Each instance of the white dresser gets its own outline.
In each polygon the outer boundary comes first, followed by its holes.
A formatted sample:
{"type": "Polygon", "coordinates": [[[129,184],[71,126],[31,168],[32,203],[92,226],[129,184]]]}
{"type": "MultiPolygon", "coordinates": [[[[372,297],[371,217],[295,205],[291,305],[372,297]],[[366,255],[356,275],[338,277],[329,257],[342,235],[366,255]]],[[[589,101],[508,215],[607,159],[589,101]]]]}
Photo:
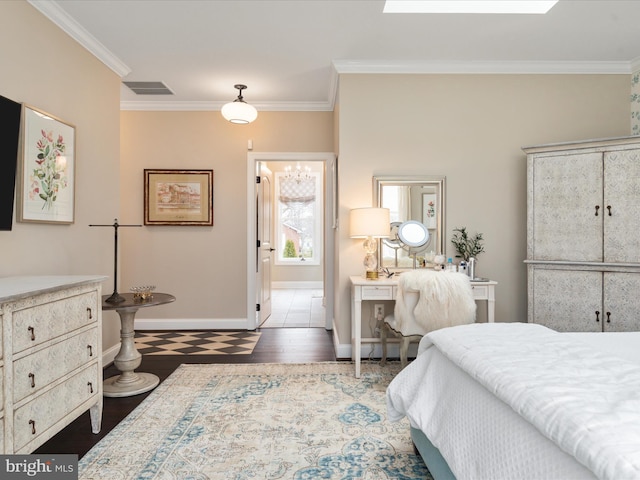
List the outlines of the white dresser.
{"type": "Polygon", "coordinates": [[[528,320],[561,331],[623,331],[640,330],[640,187],[640,136],[571,143],[526,147],[528,188],[527,250],[528,282],[528,320]]]}
{"type": "Polygon", "coordinates": [[[0,351],[0,450],[3,454],[30,453],[86,411],[90,409],[92,432],[100,432],[102,412],[102,339],[101,282],[106,278],[102,276],[25,276],[0,278],[0,317],[2,321],[0,351]]]}

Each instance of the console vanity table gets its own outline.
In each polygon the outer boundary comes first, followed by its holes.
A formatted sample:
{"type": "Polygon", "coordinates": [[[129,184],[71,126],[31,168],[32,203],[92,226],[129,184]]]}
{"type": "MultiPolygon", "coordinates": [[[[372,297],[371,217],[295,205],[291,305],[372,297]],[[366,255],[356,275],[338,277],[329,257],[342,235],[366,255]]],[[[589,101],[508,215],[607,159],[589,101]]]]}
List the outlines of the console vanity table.
{"type": "Polygon", "coordinates": [[[0,278],[0,451],[4,454],[26,454],[33,451],[86,411],[90,410],[92,432],[100,432],[103,403],[102,388],[102,334],[100,301],[102,276],[60,276],[28,276],[0,278]]]}
{"type": "MultiPolygon", "coordinates": [[[[352,358],[355,364],[355,377],[360,378],[361,348],[362,343],[380,343],[380,338],[362,338],[362,301],[375,301],[396,300],[399,281],[397,277],[387,278],[380,278],[376,280],[369,280],[361,276],[351,276],[351,336],[352,358]]],[[[487,321],[493,324],[495,317],[495,287],[498,282],[490,280],[486,281],[471,281],[475,301],[486,301],[487,315],[487,321]]]]}

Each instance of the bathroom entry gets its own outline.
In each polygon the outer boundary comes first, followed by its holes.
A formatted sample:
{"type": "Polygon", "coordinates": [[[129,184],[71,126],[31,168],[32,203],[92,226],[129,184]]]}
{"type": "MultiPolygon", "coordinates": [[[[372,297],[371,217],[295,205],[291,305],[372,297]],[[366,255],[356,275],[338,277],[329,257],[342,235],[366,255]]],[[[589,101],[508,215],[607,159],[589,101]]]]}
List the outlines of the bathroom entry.
{"type": "MultiPolygon", "coordinates": [[[[270,327],[307,326],[321,326],[332,329],[332,313],[326,313],[330,302],[333,306],[333,287],[328,291],[327,286],[334,282],[325,276],[328,266],[327,249],[333,259],[332,244],[327,248],[326,237],[333,238],[333,229],[326,227],[327,210],[331,216],[332,206],[327,204],[327,188],[325,170],[333,168],[333,154],[257,154],[251,153],[249,167],[256,172],[255,196],[253,202],[255,209],[254,225],[257,240],[249,258],[255,269],[256,326],[270,327]],[[311,297],[310,302],[317,307],[313,323],[303,321],[299,311],[303,296],[311,297]],[[283,317],[289,312],[289,322],[283,317]],[[255,254],[255,264],[251,259],[255,254]],[[252,156],[255,163],[251,163],[252,156]]],[[[333,272],[332,259],[329,272],[333,272]]],[[[247,294],[251,296],[251,284],[247,294]]]]}

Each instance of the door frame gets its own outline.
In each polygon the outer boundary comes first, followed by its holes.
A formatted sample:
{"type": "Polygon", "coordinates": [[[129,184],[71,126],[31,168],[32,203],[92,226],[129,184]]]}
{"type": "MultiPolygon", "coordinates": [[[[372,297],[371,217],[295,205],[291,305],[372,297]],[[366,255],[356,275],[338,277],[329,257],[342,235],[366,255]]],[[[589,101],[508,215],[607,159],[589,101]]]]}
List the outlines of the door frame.
{"type": "Polygon", "coordinates": [[[323,239],[324,248],[323,261],[323,273],[325,309],[325,330],[333,330],[334,290],[334,263],[335,253],[333,229],[334,201],[333,191],[335,187],[333,182],[336,156],[331,152],[249,152],[247,156],[247,298],[247,330],[255,330],[259,325],[259,316],[256,310],[256,298],[257,292],[255,267],[257,262],[256,199],[257,192],[256,188],[257,162],[264,161],[287,161],[291,162],[300,161],[322,161],[324,165],[324,206],[323,239]]]}

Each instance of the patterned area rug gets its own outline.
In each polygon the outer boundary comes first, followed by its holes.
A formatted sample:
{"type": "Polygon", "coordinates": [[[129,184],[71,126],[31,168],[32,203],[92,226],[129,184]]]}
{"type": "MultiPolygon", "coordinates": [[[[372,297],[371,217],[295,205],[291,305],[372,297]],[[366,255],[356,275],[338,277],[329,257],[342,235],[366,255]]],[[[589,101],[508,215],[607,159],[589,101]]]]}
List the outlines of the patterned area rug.
{"type": "Polygon", "coordinates": [[[324,479],[408,480],[413,479],[432,479],[420,457],[414,453],[407,422],[390,423],[386,419],[385,389],[399,369],[399,364],[393,362],[382,369],[377,363],[363,363],[361,379],[354,378],[354,366],[348,361],[309,364],[198,364],[182,365],[162,383],[126,418],[80,460],[79,475],[80,480],[117,479],[295,479],[299,480],[324,479]]]}
{"type": "Polygon", "coordinates": [[[214,332],[210,331],[137,331],[135,335],[135,342],[137,350],[143,355],[211,355],[230,354],[234,355],[251,354],[261,335],[259,332],[243,331],[214,332]]]}

